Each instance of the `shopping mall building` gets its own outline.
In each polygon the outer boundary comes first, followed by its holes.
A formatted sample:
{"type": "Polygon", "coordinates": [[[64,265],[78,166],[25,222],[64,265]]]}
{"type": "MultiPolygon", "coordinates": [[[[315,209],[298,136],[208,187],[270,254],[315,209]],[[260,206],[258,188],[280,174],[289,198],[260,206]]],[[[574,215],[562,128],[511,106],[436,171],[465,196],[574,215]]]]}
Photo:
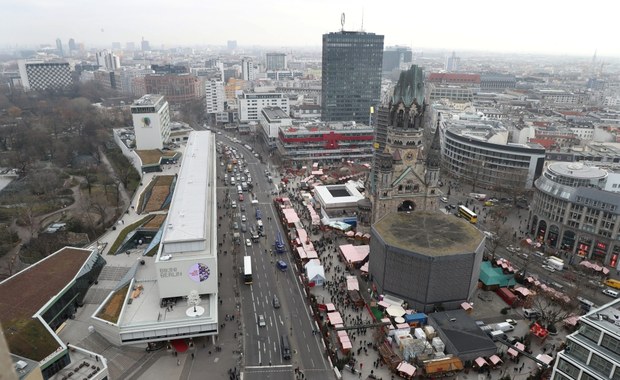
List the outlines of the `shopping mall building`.
{"type": "Polygon", "coordinates": [[[564,162],[557,162],[548,165],[542,176],[535,181],[535,190],[528,221],[528,232],[547,248],[562,250],[571,254],[569,261],[578,258],[587,258],[618,269],[620,252],[620,235],[618,219],[620,212],[620,193],[605,190],[610,173],[603,169],[578,163],[564,162]]]}

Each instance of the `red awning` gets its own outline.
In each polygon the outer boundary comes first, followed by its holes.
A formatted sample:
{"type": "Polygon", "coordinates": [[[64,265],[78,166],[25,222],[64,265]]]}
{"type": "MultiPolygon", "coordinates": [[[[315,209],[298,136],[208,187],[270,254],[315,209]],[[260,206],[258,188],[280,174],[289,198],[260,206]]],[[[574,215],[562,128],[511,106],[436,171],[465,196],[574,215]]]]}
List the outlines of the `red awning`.
{"type": "Polygon", "coordinates": [[[181,339],[176,339],[178,340],[173,340],[172,339],[171,344],[177,352],[182,353],[188,350],[189,347],[185,340],[181,339]]]}

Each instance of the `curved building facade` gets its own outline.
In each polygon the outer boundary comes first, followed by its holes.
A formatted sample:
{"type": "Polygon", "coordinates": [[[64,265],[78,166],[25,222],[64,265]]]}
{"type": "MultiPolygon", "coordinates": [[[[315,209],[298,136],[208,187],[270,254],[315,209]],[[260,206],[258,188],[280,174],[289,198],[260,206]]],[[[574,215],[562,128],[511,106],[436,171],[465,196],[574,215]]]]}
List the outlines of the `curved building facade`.
{"type": "Polygon", "coordinates": [[[615,268],[619,268],[620,246],[620,233],[618,219],[620,212],[620,194],[602,190],[605,186],[608,174],[604,169],[586,166],[580,163],[557,162],[549,165],[542,176],[535,181],[535,190],[528,222],[528,230],[536,239],[547,247],[569,252],[571,261],[578,257],[591,259],[615,268]]]}
{"type": "Polygon", "coordinates": [[[538,144],[507,144],[507,131],[502,127],[477,122],[458,125],[451,123],[443,128],[442,159],[443,165],[450,175],[490,190],[498,190],[509,187],[517,187],[521,189],[531,189],[536,178],[541,175],[544,163],[545,151],[543,147],[538,144]]]}

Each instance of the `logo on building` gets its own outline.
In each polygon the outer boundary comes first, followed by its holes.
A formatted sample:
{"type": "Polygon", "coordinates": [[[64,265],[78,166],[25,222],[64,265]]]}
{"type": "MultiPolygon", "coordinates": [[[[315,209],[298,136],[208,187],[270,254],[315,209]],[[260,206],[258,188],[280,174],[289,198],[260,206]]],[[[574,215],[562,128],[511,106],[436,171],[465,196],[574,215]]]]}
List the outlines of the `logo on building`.
{"type": "Polygon", "coordinates": [[[200,263],[196,263],[191,266],[188,273],[189,277],[196,282],[201,282],[205,281],[209,278],[210,274],[210,270],[208,266],[204,264],[200,263]]]}
{"type": "Polygon", "coordinates": [[[144,117],[142,120],[144,128],[145,127],[150,127],[151,123],[151,121],[149,117],[144,117]]]}

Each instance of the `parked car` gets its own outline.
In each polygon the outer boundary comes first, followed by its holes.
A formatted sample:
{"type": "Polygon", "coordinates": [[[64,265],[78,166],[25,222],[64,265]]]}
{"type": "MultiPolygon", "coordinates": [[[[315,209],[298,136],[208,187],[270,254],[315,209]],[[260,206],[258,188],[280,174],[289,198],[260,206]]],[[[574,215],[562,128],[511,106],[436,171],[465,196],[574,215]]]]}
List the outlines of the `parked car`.
{"type": "Polygon", "coordinates": [[[441,198],[440,196],[440,201],[444,203],[448,203],[448,198],[446,196],[442,196],[441,198]]]}

